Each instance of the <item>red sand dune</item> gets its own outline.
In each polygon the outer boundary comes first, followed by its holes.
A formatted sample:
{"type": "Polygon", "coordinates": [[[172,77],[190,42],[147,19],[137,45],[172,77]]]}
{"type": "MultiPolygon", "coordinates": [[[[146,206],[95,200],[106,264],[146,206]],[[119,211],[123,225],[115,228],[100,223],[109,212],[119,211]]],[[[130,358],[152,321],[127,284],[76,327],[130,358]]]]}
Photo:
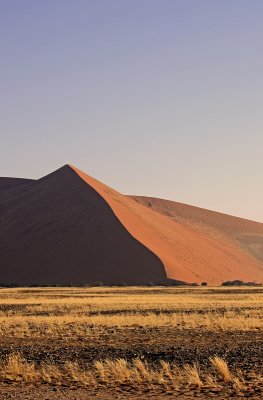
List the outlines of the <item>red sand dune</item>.
{"type": "Polygon", "coordinates": [[[130,196],[135,200],[151,209],[169,217],[176,221],[187,225],[193,229],[204,232],[204,233],[217,239],[227,241],[240,248],[248,254],[254,257],[263,264],[263,224],[253,221],[227,215],[221,213],[200,208],[176,202],[154,198],[137,196],[130,196]]]}
{"type": "Polygon", "coordinates": [[[263,282],[263,224],[165,200],[123,195],[103,184],[72,166],[65,166],[49,175],[36,181],[0,179],[0,255],[1,259],[0,282],[4,283],[33,284],[83,284],[92,282],[137,284],[151,282],[155,283],[171,279],[188,282],[200,282],[205,281],[211,284],[219,284],[223,281],[239,279],[245,281],[263,282]]]}

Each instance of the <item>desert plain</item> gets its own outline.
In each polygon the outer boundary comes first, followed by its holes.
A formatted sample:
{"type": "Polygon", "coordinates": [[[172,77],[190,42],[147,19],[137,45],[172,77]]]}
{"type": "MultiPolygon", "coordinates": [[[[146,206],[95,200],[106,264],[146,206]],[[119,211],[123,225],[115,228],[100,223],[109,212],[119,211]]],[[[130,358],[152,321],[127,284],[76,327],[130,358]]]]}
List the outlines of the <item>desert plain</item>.
{"type": "Polygon", "coordinates": [[[1,399],[62,399],[73,400],[97,398],[102,399],[169,399],[213,399],[244,398],[259,399],[263,398],[263,320],[262,315],[263,287],[161,287],[107,287],[1,288],[0,293],[0,365],[1,399]]]}

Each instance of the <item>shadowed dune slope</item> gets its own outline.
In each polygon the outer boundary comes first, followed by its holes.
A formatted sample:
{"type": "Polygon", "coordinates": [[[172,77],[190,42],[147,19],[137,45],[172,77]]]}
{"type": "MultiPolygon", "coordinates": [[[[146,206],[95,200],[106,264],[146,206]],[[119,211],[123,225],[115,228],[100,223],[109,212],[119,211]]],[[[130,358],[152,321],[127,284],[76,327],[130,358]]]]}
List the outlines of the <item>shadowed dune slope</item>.
{"type": "Polygon", "coordinates": [[[0,185],[0,282],[5,283],[30,284],[73,284],[77,285],[93,282],[138,284],[148,282],[157,282],[166,280],[166,274],[162,263],[159,258],[129,234],[116,217],[106,202],[91,186],[86,184],[68,165],[37,181],[19,182],[13,181],[12,185],[0,185]]]}
{"type": "Polygon", "coordinates": [[[223,281],[238,279],[249,281],[263,282],[263,269],[259,245],[247,246],[242,244],[246,236],[259,238],[262,225],[252,222],[197,208],[163,200],[123,195],[72,166],[68,165],[37,181],[6,178],[0,179],[0,282],[24,284],[83,284],[92,282],[137,284],[164,281],[168,278],[186,282],[200,282],[205,281],[211,284],[219,284],[223,281]]]}
{"type": "Polygon", "coordinates": [[[0,190],[3,189],[4,189],[17,186],[19,185],[23,185],[27,183],[34,181],[30,179],[16,178],[2,177],[4,178],[0,178],[0,190]]]}
{"type": "Polygon", "coordinates": [[[105,200],[126,229],[140,242],[157,255],[164,265],[168,278],[189,282],[200,282],[205,281],[211,284],[218,284],[224,281],[238,279],[246,281],[263,281],[263,267],[261,263],[241,248],[223,237],[215,237],[204,230],[196,229],[195,225],[188,224],[183,221],[178,221],[170,216],[153,208],[138,198],[123,195],[103,184],[74,167],[72,167],[83,180],[94,188],[105,200]]]}

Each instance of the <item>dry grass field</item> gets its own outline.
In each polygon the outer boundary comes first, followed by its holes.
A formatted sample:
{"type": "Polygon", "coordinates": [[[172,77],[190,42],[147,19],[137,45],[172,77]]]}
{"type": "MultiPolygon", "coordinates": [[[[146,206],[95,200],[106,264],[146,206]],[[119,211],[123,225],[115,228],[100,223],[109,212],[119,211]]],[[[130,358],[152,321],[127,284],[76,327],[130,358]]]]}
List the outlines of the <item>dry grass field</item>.
{"type": "Polygon", "coordinates": [[[0,375],[2,399],[27,399],[40,398],[47,399],[132,398],[209,398],[246,398],[261,399],[263,394],[263,287],[217,288],[204,287],[188,288],[160,287],[132,287],[110,288],[100,287],[96,288],[30,288],[0,289],[0,375]]]}

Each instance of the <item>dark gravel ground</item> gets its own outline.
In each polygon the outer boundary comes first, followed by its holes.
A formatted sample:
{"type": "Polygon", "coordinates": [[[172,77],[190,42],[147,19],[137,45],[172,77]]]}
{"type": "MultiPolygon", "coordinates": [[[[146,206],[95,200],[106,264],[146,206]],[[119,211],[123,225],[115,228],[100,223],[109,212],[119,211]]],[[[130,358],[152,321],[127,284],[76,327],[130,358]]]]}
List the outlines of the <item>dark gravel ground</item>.
{"type": "Polygon", "coordinates": [[[207,400],[216,399],[243,399],[247,398],[255,400],[262,400],[263,387],[259,385],[255,388],[251,385],[241,392],[237,390],[233,389],[231,385],[214,388],[198,388],[190,386],[183,389],[167,390],[149,389],[139,390],[135,388],[99,388],[95,390],[85,388],[48,386],[44,385],[37,386],[27,385],[23,385],[1,386],[0,400],[7,400],[11,399],[16,400],[90,400],[94,399],[105,400],[111,399],[122,400],[132,400],[155,399],[161,400],[164,399],[175,399],[186,400],[203,399],[207,400]]]}
{"type": "Polygon", "coordinates": [[[66,361],[76,361],[85,367],[97,360],[123,358],[130,360],[138,357],[152,364],[156,364],[161,360],[177,363],[179,365],[198,363],[202,370],[210,369],[209,357],[216,355],[225,358],[232,369],[240,368],[244,371],[255,371],[263,374],[263,331],[245,331],[221,332],[194,330],[177,330],[170,327],[154,328],[132,327],[123,329],[109,328],[86,338],[53,339],[50,341],[46,339],[18,338],[1,338],[0,359],[13,352],[21,352],[27,360],[38,363],[49,360],[61,365],[66,361]]]}
{"type": "MultiPolygon", "coordinates": [[[[196,330],[177,330],[170,327],[154,328],[133,327],[122,329],[106,328],[90,337],[48,341],[47,339],[13,338],[1,338],[0,359],[4,359],[9,354],[15,351],[21,352],[27,360],[39,363],[49,360],[60,365],[69,360],[76,361],[86,367],[95,360],[110,358],[108,359],[124,358],[131,360],[137,357],[147,361],[151,364],[158,364],[161,359],[183,365],[187,363],[199,362],[202,373],[213,372],[209,360],[210,356],[217,355],[226,359],[232,371],[240,367],[246,376],[253,372],[259,374],[263,372],[263,335],[261,331],[239,332],[211,332],[196,330]]],[[[90,400],[95,398],[102,400],[111,399],[128,400],[157,399],[218,399],[239,399],[248,398],[258,400],[263,398],[263,382],[248,379],[246,388],[241,392],[233,388],[231,384],[222,384],[217,388],[210,388],[204,387],[198,388],[190,386],[176,390],[161,389],[156,388],[152,389],[120,388],[102,387],[95,390],[76,387],[59,387],[47,385],[34,386],[23,384],[1,384],[0,391],[0,400],[12,399],[17,400],[90,400]]]]}

